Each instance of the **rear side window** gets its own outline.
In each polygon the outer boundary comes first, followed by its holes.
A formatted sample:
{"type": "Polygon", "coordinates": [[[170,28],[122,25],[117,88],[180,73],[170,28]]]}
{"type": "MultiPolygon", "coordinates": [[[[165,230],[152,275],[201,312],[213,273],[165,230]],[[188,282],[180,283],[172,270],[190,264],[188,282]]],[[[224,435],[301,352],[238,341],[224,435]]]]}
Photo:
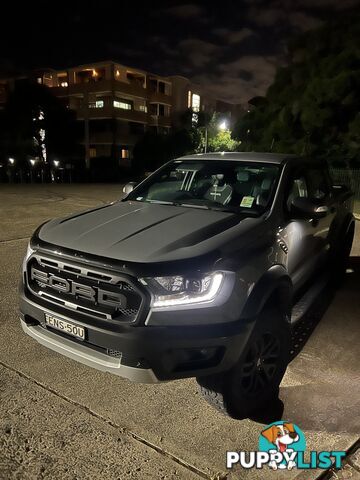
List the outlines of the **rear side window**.
{"type": "Polygon", "coordinates": [[[320,200],[324,199],[328,197],[330,193],[330,189],[329,185],[328,178],[323,169],[319,168],[312,168],[308,170],[309,196],[310,198],[316,200],[320,200]]]}
{"type": "Polygon", "coordinates": [[[300,197],[305,198],[309,196],[308,189],[308,184],[305,175],[301,173],[295,174],[291,177],[288,188],[288,192],[286,196],[286,204],[287,210],[290,210],[291,204],[294,198],[300,197]]]}

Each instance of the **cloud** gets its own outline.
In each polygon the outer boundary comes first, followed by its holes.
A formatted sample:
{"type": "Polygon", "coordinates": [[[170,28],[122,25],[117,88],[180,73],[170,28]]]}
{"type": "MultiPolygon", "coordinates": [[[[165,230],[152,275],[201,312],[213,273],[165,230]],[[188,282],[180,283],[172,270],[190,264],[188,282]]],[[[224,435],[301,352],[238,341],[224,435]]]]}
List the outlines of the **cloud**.
{"type": "MultiPolygon", "coordinates": [[[[345,10],[359,5],[359,0],[273,0],[271,3],[273,7],[281,9],[312,9],[317,10],[322,9],[327,10],[331,9],[336,10],[345,10]]],[[[264,9],[268,9],[270,1],[266,0],[244,0],[242,1],[252,7],[264,9]]]]}
{"type": "Polygon", "coordinates": [[[172,7],[166,9],[165,12],[171,15],[181,18],[186,18],[197,17],[201,15],[205,12],[203,8],[195,4],[183,4],[185,5],[181,5],[172,7]]]}
{"type": "Polygon", "coordinates": [[[217,72],[206,74],[194,75],[193,81],[206,86],[210,93],[218,98],[232,102],[245,104],[252,97],[265,94],[272,82],[279,62],[278,58],[274,56],[263,56],[249,55],[233,61],[220,64],[217,68],[217,72]]]}
{"type": "Polygon", "coordinates": [[[181,52],[183,57],[185,57],[185,63],[188,59],[194,67],[203,67],[210,62],[213,61],[221,49],[218,45],[195,38],[189,38],[179,42],[178,47],[181,52]]]}
{"type": "Polygon", "coordinates": [[[300,31],[305,31],[317,28],[323,23],[320,19],[303,12],[297,11],[289,13],[288,18],[290,25],[296,29],[300,31]]]}
{"type": "Polygon", "coordinates": [[[320,9],[324,9],[345,10],[359,5],[359,0],[316,0],[316,2],[313,0],[279,0],[278,3],[285,6],[296,8],[300,8],[313,9],[311,8],[320,9]]]}
{"type": "Polygon", "coordinates": [[[227,35],[232,31],[227,28],[222,28],[218,27],[220,28],[213,28],[211,31],[213,34],[218,36],[223,37],[227,35]]]}
{"type": "Polygon", "coordinates": [[[215,35],[222,38],[225,41],[230,44],[236,44],[241,43],[244,39],[257,34],[255,31],[249,28],[242,28],[238,30],[231,30],[227,28],[214,28],[211,32],[215,35]]]}
{"type": "Polygon", "coordinates": [[[244,39],[256,34],[254,31],[248,28],[244,28],[238,31],[231,32],[228,37],[227,37],[230,44],[234,44],[241,43],[244,39]]]}
{"type": "Polygon", "coordinates": [[[247,20],[252,24],[262,27],[274,27],[277,25],[294,27],[298,30],[303,31],[319,27],[323,22],[320,17],[324,12],[328,13],[348,9],[359,5],[359,0],[273,0],[270,7],[267,1],[261,1],[254,2],[251,0],[246,0],[249,5],[246,16],[247,20]]]}
{"type": "Polygon", "coordinates": [[[319,27],[323,22],[319,17],[313,14],[294,8],[299,2],[287,5],[286,1],[282,7],[283,8],[270,8],[252,7],[248,13],[248,19],[260,27],[274,28],[278,25],[292,27],[297,31],[304,32],[319,27]]]}
{"type": "Polygon", "coordinates": [[[277,8],[253,7],[249,9],[247,18],[254,23],[259,26],[265,27],[269,27],[273,26],[278,22],[282,20],[286,20],[287,13],[283,9],[277,8]]]}

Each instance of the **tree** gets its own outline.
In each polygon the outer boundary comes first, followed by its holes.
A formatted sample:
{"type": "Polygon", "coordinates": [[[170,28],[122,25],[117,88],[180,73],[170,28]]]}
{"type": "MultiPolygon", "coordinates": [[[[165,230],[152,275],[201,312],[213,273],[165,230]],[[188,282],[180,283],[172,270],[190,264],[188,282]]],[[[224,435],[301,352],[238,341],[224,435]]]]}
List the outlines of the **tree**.
{"type": "Polygon", "coordinates": [[[251,150],[296,153],[302,155],[314,154],[330,157],[343,156],[354,161],[360,161],[359,139],[360,81],[360,14],[352,14],[351,21],[348,16],[341,17],[316,30],[307,33],[293,39],[289,46],[290,62],[288,66],[279,68],[274,81],[268,90],[265,97],[257,97],[249,102],[254,108],[238,121],[233,132],[233,138],[242,141],[243,150],[251,150]]]}
{"type": "Polygon", "coordinates": [[[184,128],[179,128],[167,134],[162,134],[150,131],[146,132],[143,136],[137,143],[134,148],[134,152],[133,169],[136,174],[140,175],[146,171],[153,171],[171,159],[194,152],[200,141],[200,136],[198,131],[193,128],[188,129],[184,128]]]}
{"type": "Polygon", "coordinates": [[[232,139],[230,130],[220,130],[216,135],[209,138],[208,145],[208,151],[218,152],[225,151],[235,151],[239,149],[240,143],[232,139]]]}
{"type": "Polygon", "coordinates": [[[35,160],[42,170],[50,170],[49,163],[54,159],[67,159],[77,151],[78,130],[76,126],[76,119],[74,113],[65,108],[59,99],[52,94],[50,89],[44,86],[25,81],[21,81],[16,83],[6,102],[0,123],[0,133],[1,155],[6,159],[10,157],[15,158],[16,162],[15,166],[20,173],[20,178],[24,180],[24,173],[30,170],[29,159],[35,160]]]}

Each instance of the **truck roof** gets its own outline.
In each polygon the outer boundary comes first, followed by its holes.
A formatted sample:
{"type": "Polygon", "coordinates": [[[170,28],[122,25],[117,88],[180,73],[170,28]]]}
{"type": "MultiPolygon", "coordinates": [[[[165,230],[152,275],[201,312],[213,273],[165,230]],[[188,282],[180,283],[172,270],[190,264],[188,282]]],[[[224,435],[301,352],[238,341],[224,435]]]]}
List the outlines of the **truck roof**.
{"type": "Polygon", "coordinates": [[[290,154],[267,153],[247,152],[213,152],[211,153],[203,153],[187,155],[179,158],[176,160],[191,160],[193,161],[197,159],[212,160],[219,160],[246,161],[277,164],[281,164],[286,163],[290,161],[293,162],[299,160],[305,161],[305,159],[296,155],[290,154]]]}

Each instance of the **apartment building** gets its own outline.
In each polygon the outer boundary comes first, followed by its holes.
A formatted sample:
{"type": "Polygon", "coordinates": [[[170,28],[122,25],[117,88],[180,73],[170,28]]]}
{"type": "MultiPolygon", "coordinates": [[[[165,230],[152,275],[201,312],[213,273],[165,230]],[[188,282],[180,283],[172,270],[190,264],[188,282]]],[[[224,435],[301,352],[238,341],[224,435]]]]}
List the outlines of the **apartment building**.
{"type": "MultiPolygon", "coordinates": [[[[210,96],[205,89],[192,83],[189,79],[179,76],[164,77],[117,63],[112,61],[104,61],[60,70],[46,69],[32,72],[31,79],[51,89],[54,94],[61,99],[66,107],[75,111],[78,120],[82,125],[84,150],[86,163],[90,164],[92,158],[114,158],[123,166],[129,166],[134,146],[144,132],[150,130],[162,133],[168,133],[172,127],[178,125],[181,114],[189,107],[195,112],[202,110],[211,112],[217,110],[218,101],[210,96]]],[[[9,84],[9,80],[0,82],[0,104],[5,101],[9,84]]],[[[229,113],[234,109],[234,105],[222,103],[222,110],[228,108],[229,113]]]]}

